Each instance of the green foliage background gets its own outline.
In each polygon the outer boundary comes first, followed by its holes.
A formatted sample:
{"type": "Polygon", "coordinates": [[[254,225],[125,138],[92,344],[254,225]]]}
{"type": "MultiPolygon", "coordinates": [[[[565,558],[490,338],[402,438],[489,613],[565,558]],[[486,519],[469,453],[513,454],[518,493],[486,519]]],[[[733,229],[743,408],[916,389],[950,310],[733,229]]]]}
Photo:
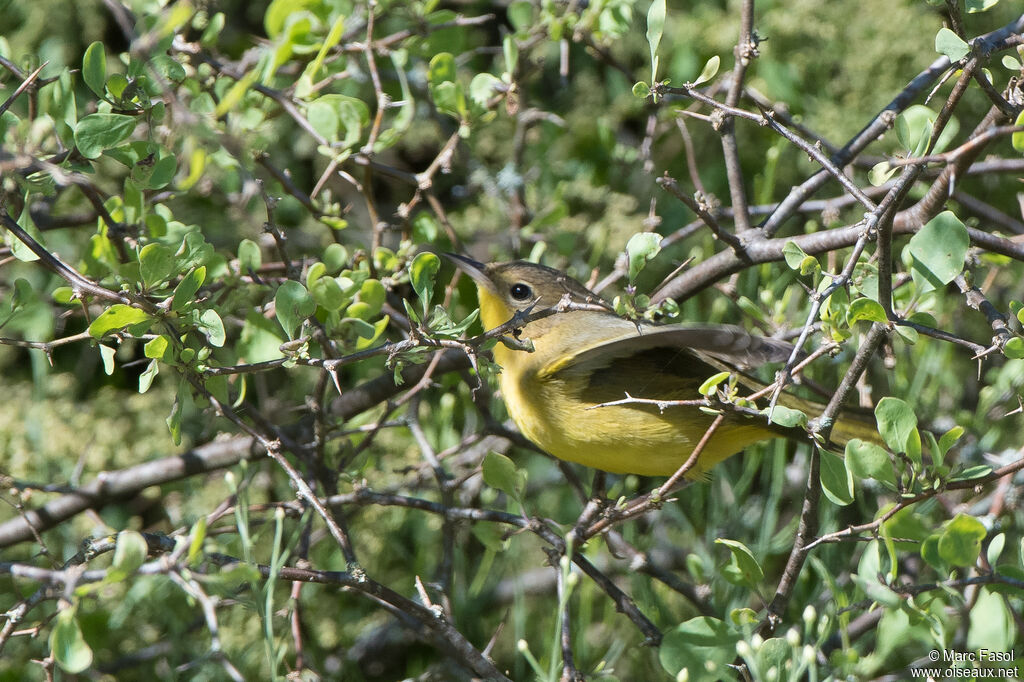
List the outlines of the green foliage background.
{"type": "MultiPolygon", "coordinates": [[[[861,537],[813,548],[772,638],[754,635],[792,550],[811,457],[809,445],[774,441],[750,448],[650,512],[578,548],[666,637],[657,647],[591,578],[560,564],[551,543],[506,521],[452,520],[383,495],[540,519],[564,537],[584,508],[571,474],[588,490],[593,471],[561,468],[511,435],[487,359],[405,385],[354,414],[343,412],[345,396],[433,358],[430,343],[387,354],[381,344],[409,339],[410,324],[437,343],[480,334],[473,286],[444,264],[423,298],[413,288],[418,252],[465,251],[484,261],[529,257],[593,283],[617,272],[605,295],[636,306],[687,258],[698,264],[725,247],[689,211],[655,183],[666,172],[692,194],[679,118],[693,139],[693,159],[714,208],[730,202],[719,136],[706,120],[678,115],[690,100],[636,98],[633,83],[651,78],[645,2],[482,2],[303,0],[192,3],[133,0],[118,14],[109,2],[0,1],[1,99],[46,61],[38,81],[0,116],[3,209],[61,260],[127,302],[80,297],[69,282],[31,260],[10,230],[0,260],[0,364],[5,400],[0,412],[0,525],[101,475],[248,432],[285,440],[284,452],[319,496],[351,495],[337,507],[359,563],[351,564],[280,466],[256,445],[247,460],[112,500],[0,552],[0,612],[38,596],[0,640],[0,680],[42,679],[51,647],[65,671],[91,651],[85,670],[109,678],[470,679],[466,659],[438,645],[421,619],[346,587],[261,577],[247,563],[365,575],[414,602],[429,601],[510,679],[557,679],[563,674],[558,583],[564,583],[576,668],[589,679],[671,679],[688,664],[689,679],[727,677],[737,653],[755,678],[863,679],[906,674],[933,650],[1021,650],[1024,562],[1019,473],[964,489],[944,487],[1021,459],[1020,261],[974,248],[957,265],[1011,323],[1012,336],[979,362],[964,347],[905,331],[895,334],[868,372],[871,402],[890,395],[910,405],[922,432],[964,431],[948,454],[903,439],[879,469],[857,472],[852,504],[820,503],[821,534],[869,523],[909,494],[926,498],[861,537]],[[107,578],[66,592],[44,580],[11,576],[13,564],[58,570],[83,547],[124,530],[149,533],[149,572],[107,550],[73,561],[107,578]],[[623,251],[631,236],[652,229],[666,239],[634,284],[627,287],[623,251]],[[195,543],[179,564],[158,568],[160,535],[195,543]],[[512,477],[481,476],[482,462],[498,453],[516,463],[512,477]],[[108,114],[132,131],[120,136],[106,123],[90,136],[86,117],[108,114]],[[359,354],[332,377],[316,361],[359,354]],[[194,295],[173,296],[202,267],[205,275],[194,295]],[[76,342],[32,349],[16,344],[74,337],[76,342]],[[367,59],[367,17],[372,9],[374,49],[367,59]],[[245,560],[243,565],[219,566],[218,553],[245,560]],[[201,606],[215,604],[216,632],[201,606]],[[217,371],[257,363],[258,371],[217,371]]],[[[754,6],[760,53],[745,81],[831,149],[842,146],[935,58],[935,33],[949,21],[948,6],[915,0],[838,3],[767,0],[754,6]]],[[[825,254],[804,272],[783,262],[756,265],[678,302],[678,320],[739,323],[766,335],[800,331],[825,271],[838,272],[850,253],[825,254]]],[[[739,29],[740,2],[669,3],[658,76],[676,86],[693,80],[714,54],[723,62],[709,92],[721,99],[739,29]]],[[[906,237],[896,237],[896,309],[914,320],[989,347],[993,326],[951,285],[932,292],[914,281],[906,237]]],[[[776,203],[820,166],[765,126],[735,122],[750,203],[776,203]]],[[[848,319],[851,300],[870,299],[871,246],[852,288],[829,299],[813,342],[832,339],[841,347],[806,373],[829,393],[839,384],[870,323],[848,319]]],[[[1019,220],[1020,169],[958,177],[956,189],[1019,220]]],[[[788,237],[858,222],[863,206],[797,214],[779,234],[788,237]]],[[[1019,8],[1007,0],[961,18],[968,38],[1013,22],[1019,8]]],[[[848,170],[862,188],[874,163],[908,152],[890,131],[848,170]]],[[[960,145],[992,104],[974,85],[956,107],[960,145]]],[[[958,222],[990,233],[1007,229],[956,198],[946,203],[958,222]]],[[[661,482],[626,475],[608,480],[611,501],[646,493],[661,482]]],[[[1021,70],[994,54],[987,64],[997,90],[1010,92],[1021,70]]],[[[1004,135],[988,151],[1000,160],[1021,158],[1004,135]]],[[[934,92],[933,113],[949,95],[955,76],[934,92]]],[[[816,198],[840,196],[833,181],[816,198]]]]}

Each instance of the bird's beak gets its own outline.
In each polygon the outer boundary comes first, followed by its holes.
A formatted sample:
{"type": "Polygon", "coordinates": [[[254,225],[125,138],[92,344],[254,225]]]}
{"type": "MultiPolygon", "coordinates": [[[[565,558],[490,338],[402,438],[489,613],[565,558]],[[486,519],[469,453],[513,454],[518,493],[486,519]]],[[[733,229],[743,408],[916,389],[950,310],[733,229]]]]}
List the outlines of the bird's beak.
{"type": "Polygon", "coordinates": [[[444,256],[450,260],[460,269],[471,277],[478,285],[483,286],[489,289],[493,289],[494,285],[486,273],[486,265],[466,256],[453,253],[445,253],[444,256]]]}

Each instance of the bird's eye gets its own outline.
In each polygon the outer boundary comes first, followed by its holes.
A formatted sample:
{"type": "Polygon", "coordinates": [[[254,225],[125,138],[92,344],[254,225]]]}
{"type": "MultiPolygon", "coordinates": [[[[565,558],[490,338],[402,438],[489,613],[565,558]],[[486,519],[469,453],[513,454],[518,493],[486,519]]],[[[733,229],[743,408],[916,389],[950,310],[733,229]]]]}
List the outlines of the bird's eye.
{"type": "Polygon", "coordinates": [[[532,289],[527,285],[520,282],[512,285],[510,291],[511,295],[514,299],[522,301],[532,297],[532,289]]]}

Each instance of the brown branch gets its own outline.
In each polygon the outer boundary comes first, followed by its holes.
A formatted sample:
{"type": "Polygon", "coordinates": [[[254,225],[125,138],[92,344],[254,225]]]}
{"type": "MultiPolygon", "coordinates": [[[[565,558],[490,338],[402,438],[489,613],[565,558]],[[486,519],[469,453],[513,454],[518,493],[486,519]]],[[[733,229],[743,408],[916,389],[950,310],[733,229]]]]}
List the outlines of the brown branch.
{"type": "Polygon", "coordinates": [[[90,482],[36,509],[25,512],[19,517],[0,524],[0,549],[34,538],[32,531],[43,532],[88,509],[97,509],[122,499],[130,498],[149,486],[161,485],[235,465],[240,461],[255,455],[253,438],[238,436],[229,440],[212,442],[195,448],[180,455],[160,459],[111,472],[101,472],[90,482]]]}
{"type": "MultiPolygon", "coordinates": [[[[485,679],[508,681],[506,677],[450,623],[426,606],[403,596],[384,585],[373,580],[360,571],[322,571],[290,567],[275,568],[261,564],[249,564],[256,568],[264,579],[272,577],[282,580],[322,584],[344,587],[387,607],[394,613],[401,615],[404,622],[413,621],[417,626],[413,630],[428,639],[485,679]]],[[[15,562],[0,562],[0,573],[19,578],[72,587],[78,584],[99,582],[107,578],[110,569],[81,570],[76,566],[60,570],[43,569],[15,562]]],[[[137,571],[137,575],[168,575],[180,571],[178,567],[159,559],[142,565],[137,571]]],[[[206,553],[202,559],[220,568],[227,568],[244,563],[238,559],[224,554],[206,553]]],[[[174,539],[146,535],[149,546],[157,545],[161,551],[173,551],[174,539]]],[[[188,569],[194,573],[205,573],[201,568],[192,566],[188,569]]]]}
{"type": "Polygon", "coordinates": [[[821,536],[805,547],[808,551],[820,544],[836,542],[856,536],[862,533],[874,533],[887,521],[904,509],[924,500],[934,497],[948,490],[969,489],[979,490],[986,485],[1024,470],[1024,456],[979,478],[947,482],[941,487],[920,493],[910,498],[901,500],[895,505],[869,523],[851,526],[841,530],[821,536]]]}
{"type": "Polygon", "coordinates": [[[38,67],[24,78],[21,83],[15,90],[0,106],[0,116],[14,103],[21,94],[31,87],[43,69],[49,64],[49,60],[46,60],[38,67]]]}
{"type": "MultiPolygon", "coordinates": [[[[751,229],[750,217],[747,206],[747,200],[734,125],[731,117],[726,116],[721,121],[721,125],[716,127],[720,135],[737,234],[751,229]]],[[[725,101],[726,106],[735,107],[738,103],[743,87],[745,72],[752,60],[758,56],[757,45],[753,32],[753,14],[754,0],[743,0],[740,11],[740,28],[738,41],[734,49],[735,63],[725,101]]]]}
{"type": "Polygon", "coordinates": [[[140,309],[154,316],[159,314],[159,309],[147,299],[127,293],[118,293],[107,289],[93,282],[63,262],[54,254],[40,244],[13,220],[4,208],[0,207],[0,223],[20,240],[36,255],[45,267],[66,280],[79,295],[88,294],[109,302],[126,304],[140,309]]]}
{"type": "Polygon", "coordinates": [[[716,238],[721,240],[731,247],[737,257],[743,258],[744,252],[743,240],[738,236],[722,228],[713,214],[709,211],[707,206],[684,193],[679,187],[677,181],[666,173],[656,180],[657,184],[668,191],[696,214],[703,223],[709,227],[716,238]]]}
{"type": "MultiPolygon", "coordinates": [[[[764,636],[773,632],[785,611],[812,543],[811,539],[817,532],[818,505],[821,493],[820,474],[820,454],[816,446],[812,453],[798,529],[787,563],[773,598],[768,607],[766,617],[759,626],[758,631],[764,636]]],[[[873,356],[887,335],[887,327],[880,323],[874,323],[839,386],[821,415],[811,424],[812,431],[820,434],[827,441],[840,406],[866,368],[868,360],[873,356]]]]}

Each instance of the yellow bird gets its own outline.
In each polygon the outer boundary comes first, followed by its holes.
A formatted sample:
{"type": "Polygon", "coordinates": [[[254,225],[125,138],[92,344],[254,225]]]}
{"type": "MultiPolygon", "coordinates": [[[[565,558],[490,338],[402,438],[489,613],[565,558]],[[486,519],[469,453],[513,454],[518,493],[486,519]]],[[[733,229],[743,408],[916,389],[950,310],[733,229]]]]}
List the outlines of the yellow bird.
{"type": "MultiPolygon", "coordinates": [[[[595,294],[564,273],[546,266],[520,261],[485,265],[463,256],[448,254],[477,284],[482,325],[489,330],[508,322],[517,311],[550,309],[566,301],[577,307],[523,324],[516,338],[530,340],[534,352],[510,348],[500,342],[494,349],[494,360],[501,366],[500,389],[510,415],[525,437],[553,456],[609,472],[662,476],[673,474],[687,460],[715,417],[694,406],[670,406],[662,410],[656,404],[622,401],[628,397],[661,401],[701,399],[698,388],[710,376],[727,369],[787,360],[793,347],[784,341],[755,336],[738,327],[722,325],[685,326],[636,323],[619,317],[595,294]]],[[[717,463],[756,442],[782,435],[777,428],[762,420],[731,414],[715,431],[687,476],[696,479],[717,463]]],[[[879,441],[874,425],[858,415],[846,415],[833,427],[832,441],[842,444],[853,438],[879,441]]],[[[825,406],[786,395],[779,402],[816,417],[825,406]]],[[[741,375],[744,385],[760,388],[754,381],[741,375]]]]}

